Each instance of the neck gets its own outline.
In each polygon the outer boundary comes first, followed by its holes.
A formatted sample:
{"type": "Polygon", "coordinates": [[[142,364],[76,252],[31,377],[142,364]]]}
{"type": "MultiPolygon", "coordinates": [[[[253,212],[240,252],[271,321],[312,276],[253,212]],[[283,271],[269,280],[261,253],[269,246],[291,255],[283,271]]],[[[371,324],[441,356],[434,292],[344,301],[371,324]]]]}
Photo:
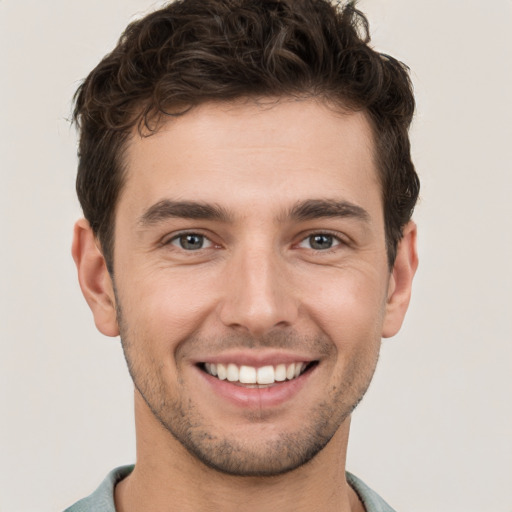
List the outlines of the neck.
{"type": "Polygon", "coordinates": [[[350,419],[346,420],[325,448],[310,461],[298,468],[281,475],[266,477],[250,477],[226,475],[205,465],[187,451],[151,414],[142,414],[136,401],[137,462],[131,475],[117,485],[115,490],[116,512],[140,512],[147,509],[156,512],[194,512],[198,510],[222,510],[226,512],[238,512],[242,507],[245,512],[260,512],[264,510],[277,510],[281,512],[299,512],[315,510],[326,512],[359,512],[364,510],[355,493],[348,485],[345,478],[345,463],[350,419]]]}

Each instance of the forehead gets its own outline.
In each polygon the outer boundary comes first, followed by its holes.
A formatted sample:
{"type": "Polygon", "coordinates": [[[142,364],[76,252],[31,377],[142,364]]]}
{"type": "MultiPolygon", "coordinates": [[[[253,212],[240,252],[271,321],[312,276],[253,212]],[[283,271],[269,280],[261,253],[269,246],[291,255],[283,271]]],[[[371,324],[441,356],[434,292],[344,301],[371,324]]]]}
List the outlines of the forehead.
{"type": "Polygon", "coordinates": [[[380,188],[374,163],[372,132],[365,113],[336,110],[319,101],[284,99],[278,101],[270,100],[260,102],[206,103],[177,118],[171,118],[153,135],[144,138],[135,133],[128,143],[124,157],[126,169],[125,183],[121,195],[119,209],[134,213],[166,199],[220,203],[228,209],[246,209],[250,205],[276,211],[299,201],[317,198],[349,201],[357,204],[366,195],[380,203],[380,188]]]}

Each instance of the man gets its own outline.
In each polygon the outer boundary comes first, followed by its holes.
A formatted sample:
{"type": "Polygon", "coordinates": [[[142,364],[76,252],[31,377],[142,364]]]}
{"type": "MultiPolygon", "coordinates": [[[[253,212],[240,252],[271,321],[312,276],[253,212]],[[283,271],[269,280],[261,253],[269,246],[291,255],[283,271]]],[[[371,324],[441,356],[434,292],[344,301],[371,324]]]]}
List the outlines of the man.
{"type": "Polygon", "coordinates": [[[77,91],[75,117],[81,129],[77,189],[85,217],[75,225],[73,252],[82,289],[99,330],[110,337],[119,335],[135,388],[137,459],[135,466],[115,469],[96,492],[67,510],[72,511],[171,511],[236,510],[391,511],[389,505],[353,475],[344,471],[351,413],[367,390],[375,368],[382,339],[398,332],[407,308],[417,261],[415,245],[416,229],[411,217],[420,186],[410,158],[408,130],[415,106],[405,66],[370,49],[366,18],[351,4],[336,6],[323,0],[185,0],[173,3],[128,26],[117,47],[94,69],[77,91]]]}

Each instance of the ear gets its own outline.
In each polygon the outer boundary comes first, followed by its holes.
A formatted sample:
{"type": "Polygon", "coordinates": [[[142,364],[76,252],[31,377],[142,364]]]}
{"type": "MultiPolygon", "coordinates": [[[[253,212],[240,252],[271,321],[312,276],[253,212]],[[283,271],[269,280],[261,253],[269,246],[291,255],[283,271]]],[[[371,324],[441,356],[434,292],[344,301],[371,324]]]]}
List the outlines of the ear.
{"type": "Polygon", "coordinates": [[[117,336],[119,333],[112,280],[107,269],[105,260],[99,247],[99,243],[94,234],[89,224],[84,218],[75,223],[72,247],[72,255],[77,267],[80,286],[83,294],[93,314],[96,326],[99,331],[108,336],[117,336]]]}
{"type": "Polygon", "coordinates": [[[411,293],[412,283],[418,264],[418,258],[416,244],[417,229],[415,223],[411,221],[403,228],[403,236],[398,245],[396,257],[389,282],[385,316],[383,326],[382,337],[387,338],[395,335],[401,327],[409,304],[411,293]]]}

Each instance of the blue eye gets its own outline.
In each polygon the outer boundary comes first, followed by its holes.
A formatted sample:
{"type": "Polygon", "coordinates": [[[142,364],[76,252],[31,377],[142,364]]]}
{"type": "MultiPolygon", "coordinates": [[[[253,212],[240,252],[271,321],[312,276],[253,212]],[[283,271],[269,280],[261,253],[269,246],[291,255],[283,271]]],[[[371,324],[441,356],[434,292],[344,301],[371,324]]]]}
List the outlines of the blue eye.
{"type": "Polygon", "coordinates": [[[316,235],[309,236],[309,242],[311,247],[316,250],[323,250],[331,248],[333,245],[334,240],[332,236],[321,234],[316,235]]]}
{"type": "Polygon", "coordinates": [[[319,233],[311,235],[304,239],[299,245],[301,247],[308,248],[319,251],[322,251],[330,249],[340,244],[340,242],[338,238],[332,235],[319,233]]]}
{"type": "Polygon", "coordinates": [[[195,251],[209,247],[213,244],[205,236],[195,233],[187,233],[178,236],[172,239],[170,243],[178,247],[187,251],[195,251]]]}

